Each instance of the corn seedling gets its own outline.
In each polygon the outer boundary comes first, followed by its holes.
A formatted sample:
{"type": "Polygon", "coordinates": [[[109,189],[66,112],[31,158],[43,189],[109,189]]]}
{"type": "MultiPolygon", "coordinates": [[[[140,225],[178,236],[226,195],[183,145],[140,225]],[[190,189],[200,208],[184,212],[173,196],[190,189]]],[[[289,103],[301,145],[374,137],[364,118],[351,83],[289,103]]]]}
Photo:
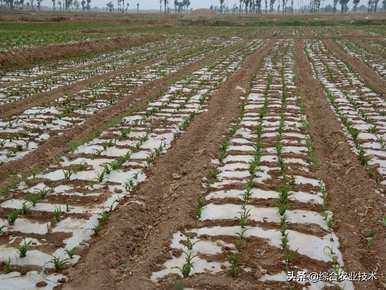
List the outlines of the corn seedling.
{"type": "Polygon", "coordinates": [[[202,194],[199,194],[199,196],[197,198],[196,214],[197,218],[200,218],[201,216],[203,206],[204,208],[205,203],[205,199],[202,194]]]}
{"type": "Polygon", "coordinates": [[[185,262],[182,267],[174,267],[180,271],[184,278],[187,278],[191,272],[191,271],[193,268],[193,264],[192,260],[196,257],[190,252],[188,252],[188,253],[184,251],[185,258],[185,262]]]}
{"type": "Polygon", "coordinates": [[[51,262],[54,266],[55,271],[59,271],[63,269],[67,261],[66,260],[66,259],[60,257],[52,256],[51,262]]]}
{"type": "Polygon", "coordinates": [[[70,178],[73,173],[71,169],[67,169],[69,170],[63,170],[63,172],[65,180],[70,180],[70,178]]]}
{"type": "Polygon", "coordinates": [[[61,218],[62,211],[60,207],[56,207],[53,212],[54,217],[57,222],[60,221],[60,216],[61,218]]]}
{"type": "Polygon", "coordinates": [[[107,223],[110,218],[111,214],[111,212],[109,211],[104,211],[101,215],[100,219],[98,220],[100,220],[100,224],[104,224],[107,223]]]}
{"type": "Polygon", "coordinates": [[[31,246],[32,242],[33,241],[28,241],[28,243],[25,239],[22,244],[21,244],[16,247],[19,252],[20,259],[21,258],[26,257],[26,255],[31,246]]]}
{"type": "Polygon", "coordinates": [[[242,228],[245,228],[248,223],[249,219],[251,215],[250,213],[250,209],[247,209],[245,204],[243,204],[242,207],[242,211],[240,212],[239,223],[242,228]]]}
{"type": "Polygon", "coordinates": [[[4,268],[4,273],[6,274],[11,272],[12,271],[11,260],[9,256],[7,260],[3,262],[4,268]]]}
{"type": "Polygon", "coordinates": [[[230,264],[229,272],[232,277],[237,277],[241,271],[240,262],[240,257],[239,255],[234,253],[230,253],[227,258],[227,259],[230,264]]]}
{"type": "Polygon", "coordinates": [[[10,225],[14,225],[17,218],[18,218],[19,214],[20,213],[16,210],[7,215],[7,220],[9,224],[10,225]]]}
{"type": "Polygon", "coordinates": [[[71,260],[75,254],[75,253],[77,249],[78,248],[74,247],[70,249],[65,249],[66,254],[68,255],[71,260]]]}

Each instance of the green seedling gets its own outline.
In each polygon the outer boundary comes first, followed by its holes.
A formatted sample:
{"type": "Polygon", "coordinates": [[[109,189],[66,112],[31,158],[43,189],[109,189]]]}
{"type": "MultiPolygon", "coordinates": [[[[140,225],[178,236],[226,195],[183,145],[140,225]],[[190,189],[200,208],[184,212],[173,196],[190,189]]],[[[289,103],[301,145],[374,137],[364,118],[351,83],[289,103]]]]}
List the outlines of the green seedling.
{"type": "Polygon", "coordinates": [[[55,271],[59,271],[63,269],[67,261],[65,261],[67,260],[59,257],[53,256],[52,255],[51,263],[54,265],[55,271]]]}
{"type": "Polygon", "coordinates": [[[61,218],[62,211],[60,207],[56,207],[54,210],[53,214],[55,219],[57,222],[60,221],[60,216],[61,218]]]}
{"type": "Polygon", "coordinates": [[[21,258],[26,257],[26,255],[31,246],[32,242],[33,241],[28,241],[28,243],[25,239],[23,242],[23,244],[21,244],[16,247],[19,252],[20,259],[21,258]]]}
{"type": "Polygon", "coordinates": [[[76,252],[77,249],[78,248],[74,247],[70,249],[65,249],[66,254],[68,255],[70,259],[72,259],[76,252]]]}
{"type": "Polygon", "coordinates": [[[10,225],[14,225],[17,218],[18,218],[19,214],[20,213],[16,210],[7,215],[7,220],[9,224],[10,225]]]}
{"type": "Polygon", "coordinates": [[[184,278],[187,278],[191,272],[193,268],[193,264],[192,260],[196,257],[190,252],[189,253],[185,252],[184,251],[185,257],[185,262],[182,267],[173,267],[180,271],[184,278]]]}
{"type": "Polygon", "coordinates": [[[12,271],[11,260],[9,256],[7,260],[3,262],[4,268],[4,273],[6,274],[11,272],[12,271]]]}
{"type": "Polygon", "coordinates": [[[239,255],[234,253],[230,253],[227,258],[227,259],[230,264],[229,272],[232,277],[236,277],[240,274],[241,270],[240,263],[240,257],[239,255]]]}

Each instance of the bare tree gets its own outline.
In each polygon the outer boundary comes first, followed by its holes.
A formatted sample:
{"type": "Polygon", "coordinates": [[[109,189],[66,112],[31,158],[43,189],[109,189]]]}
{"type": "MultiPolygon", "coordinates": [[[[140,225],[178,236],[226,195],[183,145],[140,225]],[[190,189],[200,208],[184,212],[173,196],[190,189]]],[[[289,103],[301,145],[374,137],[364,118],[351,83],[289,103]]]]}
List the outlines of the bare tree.
{"type": "Polygon", "coordinates": [[[360,0],[353,0],[354,8],[353,6],[353,11],[357,11],[358,6],[360,2],[360,0]]]}
{"type": "Polygon", "coordinates": [[[223,13],[223,10],[224,0],[219,0],[220,4],[220,12],[223,13]]]}
{"type": "Polygon", "coordinates": [[[272,12],[273,12],[274,8],[274,5],[276,0],[270,0],[270,7],[269,11],[272,12]]]}
{"type": "Polygon", "coordinates": [[[335,14],[337,12],[337,8],[338,0],[333,0],[333,10],[335,14]]]}
{"type": "Polygon", "coordinates": [[[350,0],[339,0],[341,7],[341,14],[342,14],[348,11],[348,5],[347,5],[349,1],[350,0]]]}

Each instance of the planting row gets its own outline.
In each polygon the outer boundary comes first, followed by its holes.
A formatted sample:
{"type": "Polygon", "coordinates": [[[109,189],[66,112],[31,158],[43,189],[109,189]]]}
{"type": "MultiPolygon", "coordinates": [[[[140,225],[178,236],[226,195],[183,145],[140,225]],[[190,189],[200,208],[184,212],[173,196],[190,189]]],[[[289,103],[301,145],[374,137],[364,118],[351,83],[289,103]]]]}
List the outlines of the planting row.
{"type": "Polygon", "coordinates": [[[143,68],[135,70],[129,73],[120,75],[91,86],[81,91],[70,96],[65,96],[58,99],[51,104],[44,106],[31,107],[20,114],[7,119],[0,119],[0,164],[10,161],[20,159],[37,148],[50,137],[58,134],[62,134],[64,130],[71,128],[75,125],[79,125],[83,123],[91,116],[102,110],[111,106],[124,97],[130,94],[138,87],[172,73],[184,66],[203,58],[208,50],[214,51],[224,48],[236,42],[226,41],[217,46],[209,45],[201,50],[192,52],[183,50],[180,54],[176,53],[174,57],[158,61],[143,68]]]}
{"type": "Polygon", "coordinates": [[[309,134],[307,120],[295,91],[293,67],[294,43],[288,39],[275,43],[273,55],[268,56],[253,81],[251,91],[243,100],[241,119],[231,127],[220,148],[219,159],[212,162],[216,168],[204,182],[204,192],[197,197],[196,214],[198,219],[196,226],[174,233],[169,246],[169,256],[157,271],[153,272],[151,278],[154,282],[167,284],[169,279],[174,275],[186,277],[207,273],[222,275],[226,273],[234,277],[253,281],[254,285],[274,289],[289,287],[293,289],[321,289],[327,286],[339,285],[347,289],[354,289],[350,282],[338,281],[308,283],[306,279],[302,281],[289,281],[288,272],[310,271],[338,273],[342,268],[343,262],[338,239],[331,228],[334,222],[332,215],[326,208],[326,190],[322,182],[314,175],[312,163],[315,159],[309,134]]]}
{"type": "MultiPolygon", "coordinates": [[[[176,45],[176,41],[168,41],[163,43],[151,44],[144,47],[139,47],[127,49],[110,55],[103,55],[94,59],[93,61],[77,62],[66,69],[60,69],[57,71],[50,71],[42,72],[42,70],[37,70],[37,77],[34,77],[15,82],[12,82],[7,85],[0,88],[0,104],[5,104],[15,102],[34,95],[70,85],[83,80],[99,75],[105,74],[132,64],[139,64],[156,57],[165,57],[176,45]]],[[[196,43],[188,42],[177,46],[181,47],[175,52],[196,46],[196,43]]],[[[3,79],[9,80],[11,77],[7,74],[3,79]]],[[[28,70],[21,74],[24,76],[29,73],[28,70]]],[[[16,79],[21,78],[17,75],[16,79]]]]}
{"type": "Polygon", "coordinates": [[[341,45],[349,54],[365,63],[375,71],[378,75],[386,80],[386,61],[383,57],[382,55],[379,55],[371,52],[357,44],[351,41],[347,40],[338,40],[337,43],[341,45]]]}
{"type": "MultiPolygon", "coordinates": [[[[145,170],[159,154],[163,153],[171,146],[172,142],[188,125],[195,115],[204,109],[208,99],[215,89],[227,79],[228,75],[237,70],[244,57],[262,44],[260,40],[226,55],[170,86],[166,93],[148,104],[147,109],[123,118],[121,122],[106,129],[98,137],[75,149],[43,173],[33,175],[18,185],[16,189],[8,193],[8,199],[0,204],[0,222],[2,232],[0,250],[0,259],[3,263],[3,270],[8,273],[0,275],[0,285],[8,289],[33,289],[37,283],[51,289],[57,284],[64,281],[64,275],[53,273],[75,263],[79,260],[78,251],[87,246],[92,235],[97,235],[102,225],[107,222],[113,209],[117,206],[120,200],[129,194],[136,184],[145,180],[145,170]]],[[[133,201],[140,204],[140,200],[133,201]]]]}
{"type": "Polygon", "coordinates": [[[362,164],[369,166],[369,172],[381,185],[386,186],[386,104],[383,96],[375,92],[365,84],[358,74],[352,72],[344,62],[331,55],[321,41],[306,41],[306,51],[312,64],[314,76],[321,82],[332,107],[342,124],[353,150],[357,155],[362,164]]]}
{"type": "MultiPolygon", "coordinates": [[[[18,69],[14,70],[0,71],[0,86],[2,87],[9,86],[11,83],[19,81],[24,81],[44,76],[45,77],[69,70],[75,70],[81,67],[86,66],[109,62],[115,59],[124,58],[134,53],[133,49],[123,49],[113,52],[100,54],[93,56],[82,57],[54,62],[45,64],[39,64],[31,67],[18,69]]],[[[143,51],[150,50],[163,45],[163,43],[150,43],[141,47],[135,48],[135,50],[143,51]]]]}

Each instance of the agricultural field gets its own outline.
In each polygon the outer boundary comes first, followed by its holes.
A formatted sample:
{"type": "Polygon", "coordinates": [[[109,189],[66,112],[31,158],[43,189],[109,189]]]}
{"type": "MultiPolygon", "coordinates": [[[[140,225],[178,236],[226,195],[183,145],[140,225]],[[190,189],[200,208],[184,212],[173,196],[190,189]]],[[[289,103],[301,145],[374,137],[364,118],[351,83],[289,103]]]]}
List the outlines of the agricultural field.
{"type": "Polygon", "coordinates": [[[102,13],[97,21],[94,14],[65,13],[61,16],[47,12],[12,15],[1,12],[0,22],[0,289],[288,289],[386,289],[386,57],[386,22],[376,19],[299,16],[254,18],[234,16],[207,18],[137,15],[128,20],[122,15],[112,16],[102,13]]]}

